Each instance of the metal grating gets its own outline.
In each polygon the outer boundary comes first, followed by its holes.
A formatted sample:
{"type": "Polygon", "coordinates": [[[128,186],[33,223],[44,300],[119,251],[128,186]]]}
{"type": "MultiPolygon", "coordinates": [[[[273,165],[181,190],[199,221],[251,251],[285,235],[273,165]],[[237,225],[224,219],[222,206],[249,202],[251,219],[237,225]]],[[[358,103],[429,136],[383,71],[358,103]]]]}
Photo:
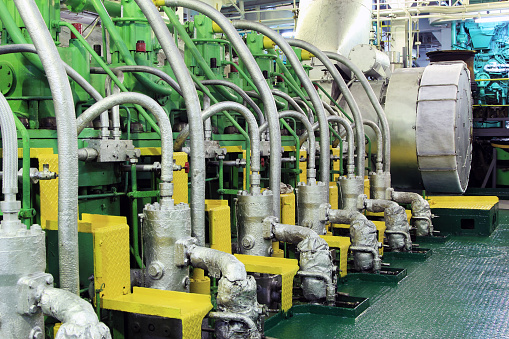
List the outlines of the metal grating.
{"type": "Polygon", "coordinates": [[[265,334],[277,338],[433,338],[509,338],[509,264],[509,237],[508,212],[503,212],[506,219],[490,237],[464,237],[456,236],[450,241],[444,244],[425,244],[433,250],[433,256],[423,262],[398,259],[391,262],[391,266],[408,268],[408,276],[397,285],[391,285],[355,280],[348,281],[339,287],[340,291],[355,296],[369,297],[372,305],[354,321],[331,316],[308,314],[296,315],[288,320],[282,322],[265,334]]]}

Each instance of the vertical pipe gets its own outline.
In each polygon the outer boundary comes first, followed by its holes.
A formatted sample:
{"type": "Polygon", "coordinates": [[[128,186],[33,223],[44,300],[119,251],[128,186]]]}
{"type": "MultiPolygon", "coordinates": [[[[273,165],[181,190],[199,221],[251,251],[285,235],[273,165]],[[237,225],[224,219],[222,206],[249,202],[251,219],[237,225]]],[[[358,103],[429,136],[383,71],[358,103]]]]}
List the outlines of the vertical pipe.
{"type": "Polygon", "coordinates": [[[149,0],[136,0],[136,2],[146,17],[162,47],[184,95],[185,105],[186,105],[190,130],[191,156],[190,154],[191,166],[190,172],[191,180],[191,206],[192,228],[192,235],[197,238],[199,245],[205,245],[205,172],[204,135],[199,98],[188,70],[172,37],[166,25],[154,4],[149,0]]]}
{"type": "MultiPolygon", "coordinates": [[[[216,22],[221,28],[232,44],[235,48],[239,56],[244,62],[245,66],[250,74],[252,79],[262,98],[263,105],[267,115],[267,120],[269,125],[270,141],[270,187],[275,198],[273,200],[273,211],[272,215],[279,217],[280,213],[280,190],[281,174],[280,170],[281,162],[281,139],[279,122],[277,108],[269,87],[257,63],[235,28],[220,12],[200,1],[190,0],[155,0],[156,5],[177,6],[182,6],[200,12],[204,14],[216,22]]],[[[161,24],[164,24],[160,16],[161,24]]]]}
{"type": "Polygon", "coordinates": [[[36,48],[46,73],[53,98],[57,123],[58,146],[59,160],[58,214],[59,262],[60,287],[76,294],[79,292],[78,229],[77,225],[78,217],[78,162],[77,151],[78,147],[76,130],[75,111],[73,97],[68,78],[54,42],[36,5],[33,0],[15,0],[15,4],[24,22],[30,36],[36,48]]]}

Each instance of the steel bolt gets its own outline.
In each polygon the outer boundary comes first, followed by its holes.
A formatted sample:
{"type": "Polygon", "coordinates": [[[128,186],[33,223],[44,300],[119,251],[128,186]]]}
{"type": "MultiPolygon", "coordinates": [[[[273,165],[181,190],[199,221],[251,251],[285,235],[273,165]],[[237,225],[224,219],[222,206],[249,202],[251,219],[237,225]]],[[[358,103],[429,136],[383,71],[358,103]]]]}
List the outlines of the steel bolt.
{"type": "Polygon", "coordinates": [[[31,305],[29,309],[29,311],[32,315],[33,314],[37,313],[38,309],[36,305],[31,305]]]}
{"type": "Polygon", "coordinates": [[[41,328],[37,326],[32,329],[29,337],[33,339],[43,339],[44,337],[44,333],[43,333],[41,328]]]}

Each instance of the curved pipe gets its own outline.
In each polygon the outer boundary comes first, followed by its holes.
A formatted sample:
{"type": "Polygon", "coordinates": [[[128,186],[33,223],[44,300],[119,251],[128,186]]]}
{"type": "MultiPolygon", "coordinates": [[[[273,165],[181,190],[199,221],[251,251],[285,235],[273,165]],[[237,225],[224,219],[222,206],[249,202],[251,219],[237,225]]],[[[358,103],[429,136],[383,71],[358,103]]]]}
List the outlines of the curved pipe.
{"type": "Polygon", "coordinates": [[[383,141],[380,145],[383,145],[383,157],[384,171],[390,173],[391,150],[390,145],[390,130],[386,114],[376,96],[366,77],[358,67],[349,59],[337,53],[331,52],[324,52],[327,57],[342,64],[351,70],[360,82],[366,93],[377,115],[380,122],[381,130],[383,141]]]}
{"type": "MultiPolygon", "coordinates": [[[[298,103],[299,107],[301,107],[300,105],[306,109],[308,118],[310,122],[314,123],[315,119],[314,118],[313,111],[308,107],[304,101],[298,97],[294,98],[293,98],[297,105],[298,103]]],[[[323,105],[323,102],[322,103],[323,105]]],[[[302,111],[302,108],[301,109],[302,111]]]]}
{"type": "MultiPolygon", "coordinates": [[[[209,17],[219,26],[230,41],[237,52],[238,56],[242,60],[261,96],[264,109],[267,113],[266,118],[269,125],[270,147],[270,188],[276,197],[280,197],[281,170],[281,140],[277,110],[275,102],[268,85],[257,63],[235,28],[226,17],[212,7],[200,1],[192,0],[155,0],[157,5],[164,5],[172,7],[179,6],[188,8],[199,12],[209,17]]],[[[272,214],[279,217],[280,213],[280,199],[273,199],[273,212],[272,214]]]]}
{"type": "Polygon", "coordinates": [[[318,58],[332,75],[340,90],[343,94],[352,113],[354,122],[356,122],[355,131],[356,146],[358,155],[356,161],[356,166],[360,176],[364,177],[365,161],[365,154],[364,131],[362,123],[360,123],[362,119],[359,108],[357,104],[340,73],[325,54],[315,46],[302,40],[294,39],[286,39],[291,46],[301,48],[306,50],[318,58]]]}
{"type": "Polygon", "coordinates": [[[259,107],[244,90],[235,84],[225,80],[205,80],[200,82],[205,85],[218,85],[230,88],[240,95],[240,96],[254,111],[257,114],[260,126],[265,122],[265,118],[262,111],[259,107]]]}
{"type": "Polygon", "coordinates": [[[334,303],[335,297],[335,287],[333,281],[334,269],[327,242],[323,239],[313,230],[306,227],[276,223],[272,223],[271,232],[276,240],[297,245],[297,250],[307,252],[301,255],[300,262],[300,270],[298,274],[306,278],[302,286],[304,291],[304,295],[309,294],[308,297],[315,298],[310,295],[325,297],[328,303],[334,303]],[[325,284],[325,294],[315,282],[315,279],[323,280],[325,284]]]}
{"type": "MultiPolygon", "coordinates": [[[[251,169],[254,174],[250,177],[252,189],[260,186],[259,172],[261,168],[260,161],[260,145],[259,128],[256,120],[252,112],[247,107],[235,102],[225,101],[227,102],[220,102],[211,106],[202,112],[202,120],[205,121],[214,115],[227,110],[236,111],[242,115],[248,124],[250,137],[251,149],[252,165],[251,169]]],[[[182,145],[189,134],[189,129],[187,125],[179,134],[176,139],[175,144],[182,145]]]]}
{"type": "Polygon", "coordinates": [[[163,50],[181,88],[184,98],[190,129],[190,140],[191,152],[190,157],[191,167],[190,171],[191,183],[191,202],[192,234],[197,238],[199,245],[205,245],[205,178],[204,129],[201,114],[200,101],[193,82],[186,65],[165,23],[155,5],[149,0],[136,0],[136,2],[144,14],[153,30],[163,50]]]}
{"type": "MultiPolygon", "coordinates": [[[[293,111],[284,111],[279,114],[279,118],[292,118],[300,120],[303,124],[306,129],[310,139],[309,144],[308,168],[307,175],[308,180],[316,178],[316,172],[315,168],[316,164],[316,144],[315,137],[313,131],[313,127],[307,118],[305,114],[299,112],[293,111]]],[[[268,127],[266,123],[260,127],[260,134],[268,127]]]]}
{"type": "Polygon", "coordinates": [[[300,226],[282,224],[278,223],[274,223],[272,226],[272,232],[275,239],[279,241],[297,245],[303,240],[312,238],[317,240],[320,245],[326,244],[325,240],[322,239],[316,232],[309,228],[300,226]]]}
{"type": "MultiPolygon", "coordinates": [[[[111,95],[96,103],[86,110],[76,119],[77,125],[77,135],[81,132],[85,126],[103,112],[115,106],[129,103],[138,104],[146,108],[153,114],[157,121],[161,130],[161,180],[163,184],[168,184],[172,182],[173,178],[173,140],[171,124],[169,119],[162,107],[153,99],[141,93],[129,92],[125,92],[111,95]]],[[[167,192],[167,188],[160,192],[161,198],[172,196],[172,192],[167,192]]]]}
{"type": "Polygon", "coordinates": [[[199,246],[190,246],[188,249],[188,253],[190,260],[192,266],[209,271],[214,277],[218,278],[222,276],[232,282],[246,280],[247,276],[245,265],[234,256],[228,253],[213,249],[199,246]]]}
{"type": "Polygon", "coordinates": [[[22,228],[22,224],[19,222],[18,215],[21,207],[20,203],[16,201],[16,195],[18,191],[18,151],[16,127],[13,113],[5,97],[0,92],[0,124],[2,140],[3,155],[2,164],[3,168],[2,187],[2,191],[4,198],[0,205],[3,215],[3,219],[0,225],[3,230],[7,233],[13,233],[22,228]]]}
{"type": "Polygon", "coordinates": [[[78,147],[76,129],[75,110],[71,88],[63,64],[56,47],[38,8],[33,0],[15,0],[15,4],[40,57],[46,74],[53,98],[57,123],[59,179],[58,186],[58,225],[59,261],[60,286],[74,294],[79,294],[79,269],[78,236],[78,163],[77,151],[78,147]]]}
{"type": "MultiPolygon", "coordinates": [[[[364,119],[363,120],[363,124],[370,127],[375,133],[377,140],[377,145],[383,145],[383,138],[382,133],[380,129],[376,123],[370,120],[364,119]]],[[[383,151],[382,147],[378,146],[377,149],[376,166],[376,170],[381,172],[382,168],[382,164],[384,159],[383,156],[383,151]]]]}
{"type": "Polygon", "coordinates": [[[283,37],[275,31],[264,25],[259,23],[241,20],[242,21],[234,21],[233,24],[236,28],[253,30],[266,36],[276,43],[285,54],[287,58],[305,90],[308,94],[315,109],[318,121],[321,127],[320,132],[320,152],[323,156],[320,157],[320,180],[326,183],[329,182],[330,170],[330,143],[329,130],[326,128],[327,124],[326,115],[320,98],[315,88],[294,51],[283,37]]]}
{"type": "Polygon", "coordinates": [[[99,321],[91,304],[76,295],[64,290],[50,287],[42,290],[40,297],[39,305],[44,314],[59,320],[62,324],[57,333],[56,338],[59,339],[84,338],[100,338],[107,339],[111,338],[111,334],[107,326],[99,321]]]}
{"type": "MultiPolygon", "coordinates": [[[[148,66],[136,65],[131,66],[119,66],[110,69],[113,71],[117,70],[125,73],[130,72],[134,73],[139,72],[148,73],[157,76],[167,83],[174,90],[179,94],[183,96],[181,89],[177,82],[166,73],[158,68],[148,66]]],[[[90,70],[92,74],[107,74],[103,68],[99,67],[91,67],[90,70]]]]}
{"type": "Polygon", "coordinates": [[[357,270],[373,269],[376,272],[381,269],[381,258],[378,251],[378,245],[376,227],[373,222],[367,219],[365,215],[357,211],[345,210],[329,209],[328,214],[329,222],[337,224],[350,224],[350,230],[351,244],[350,249],[354,254],[354,265],[357,270]],[[368,253],[367,259],[363,253],[368,253]]]}
{"type": "MultiPolygon", "coordinates": [[[[347,171],[347,175],[354,174],[355,168],[355,152],[354,135],[353,130],[351,126],[349,121],[339,116],[335,115],[327,116],[327,121],[334,121],[339,123],[345,128],[348,145],[347,171]]],[[[307,132],[302,135],[300,139],[301,143],[307,139],[310,134],[307,132]]],[[[313,130],[316,130],[319,126],[316,122],[313,126],[313,130]]],[[[363,175],[363,169],[362,172],[358,168],[358,176],[363,175]]],[[[357,156],[359,156],[359,152],[357,149],[357,156]]]]}
{"type": "Polygon", "coordinates": [[[424,236],[433,234],[434,229],[431,218],[432,216],[429,204],[430,203],[420,195],[416,193],[410,192],[403,192],[391,191],[391,198],[395,201],[402,204],[411,204],[412,213],[413,225],[416,229],[418,236],[424,236]]]}
{"type": "Polygon", "coordinates": [[[305,115],[307,115],[306,114],[299,104],[298,104],[296,100],[286,93],[275,89],[270,90],[272,91],[273,95],[278,96],[287,101],[289,105],[293,107],[293,111],[294,110],[305,115]]]}

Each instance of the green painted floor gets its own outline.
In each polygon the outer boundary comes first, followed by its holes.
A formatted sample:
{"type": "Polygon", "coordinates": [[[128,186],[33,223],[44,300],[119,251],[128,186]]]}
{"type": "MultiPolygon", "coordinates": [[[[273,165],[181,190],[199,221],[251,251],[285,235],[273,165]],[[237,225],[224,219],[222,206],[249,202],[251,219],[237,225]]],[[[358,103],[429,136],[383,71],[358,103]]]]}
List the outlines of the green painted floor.
{"type": "Polygon", "coordinates": [[[309,314],[297,314],[265,332],[268,337],[281,338],[358,338],[366,339],[379,338],[509,338],[509,211],[500,210],[500,225],[490,237],[455,236],[445,244],[421,244],[421,247],[433,248],[433,255],[424,262],[397,259],[391,262],[392,267],[407,268],[408,276],[397,284],[385,284],[352,280],[339,286],[339,291],[347,293],[353,296],[369,297],[371,305],[366,311],[354,320],[335,317],[309,314]]]}

